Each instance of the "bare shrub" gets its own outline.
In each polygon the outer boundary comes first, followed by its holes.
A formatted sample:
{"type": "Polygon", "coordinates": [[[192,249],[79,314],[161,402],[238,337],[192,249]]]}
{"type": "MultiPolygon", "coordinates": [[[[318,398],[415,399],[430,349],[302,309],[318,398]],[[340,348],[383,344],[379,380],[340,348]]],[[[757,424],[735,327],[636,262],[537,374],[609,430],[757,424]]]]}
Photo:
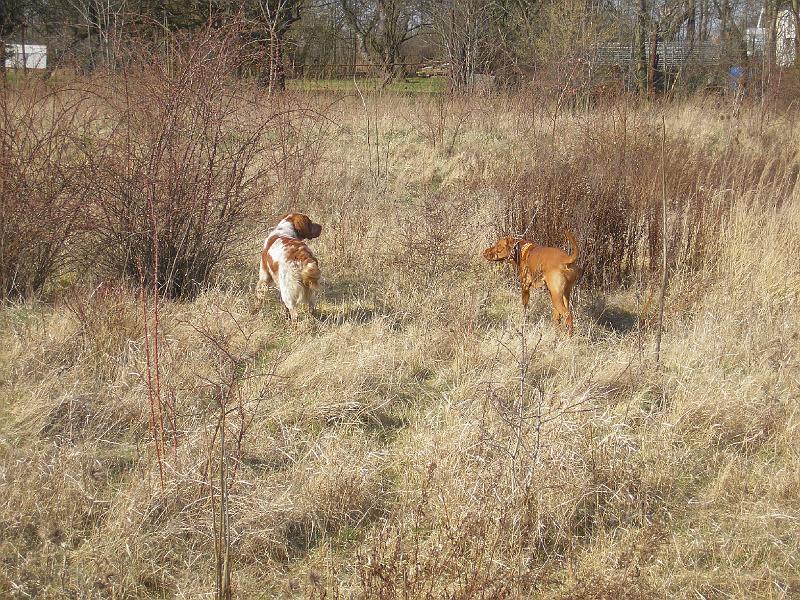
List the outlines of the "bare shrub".
{"type": "Polygon", "coordinates": [[[432,283],[435,279],[443,277],[446,273],[453,276],[466,270],[467,264],[464,248],[472,232],[464,228],[463,221],[473,207],[470,200],[452,200],[441,194],[420,199],[418,209],[410,216],[403,219],[398,239],[402,251],[394,260],[399,268],[405,272],[414,274],[427,283],[432,283]]]}
{"type": "Polygon", "coordinates": [[[275,117],[271,131],[272,144],[264,149],[269,169],[274,175],[274,183],[291,204],[296,204],[304,193],[311,192],[316,193],[319,172],[326,149],[333,123],[326,115],[328,106],[316,106],[306,98],[287,94],[270,100],[274,103],[275,117]]]}
{"type": "Polygon", "coordinates": [[[0,227],[0,299],[29,297],[40,292],[65,265],[68,259],[65,249],[81,230],[84,216],[82,196],[86,184],[79,148],[81,133],[86,124],[82,117],[86,97],[63,88],[54,88],[33,80],[23,80],[13,87],[4,81],[0,86],[0,227]]]}
{"type": "Polygon", "coordinates": [[[469,97],[451,93],[446,95],[437,95],[431,98],[425,97],[414,101],[412,115],[406,119],[409,124],[423,139],[433,147],[438,149],[446,155],[451,154],[472,113],[474,100],[469,97]]]}
{"type": "Polygon", "coordinates": [[[235,46],[238,38],[230,32],[205,32],[193,38],[171,38],[168,61],[142,49],[131,56],[140,70],[109,82],[110,90],[106,95],[112,120],[111,130],[91,154],[94,184],[90,195],[94,209],[95,260],[103,269],[141,282],[170,297],[193,297],[208,279],[214,267],[229,256],[235,243],[243,237],[246,224],[257,215],[265,192],[266,172],[259,168],[258,160],[272,112],[244,111],[248,103],[235,93],[241,89],[225,75],[234,72],[241,57],[235,46]]]}
{"type": "MultiPolygon", "coordinates": [[[[660,220],[661,186],[661,141],[655,122],[647,118],[633,121],[630,116],[600,113],[587,119],[582,134],[561,145],[543,144],[534,148],[529,163],[522,167],[514,164],[496,177],[495,185],[505,197],[504,215],[500,227],[501,231],[527,236],[541,244],[559,246],[564,244],[564,230],[576,228],[579,245],[588,267],[582,280],[583,285],[606,288],[629,284],[641,275],[658,271],[661,259],[662,228],[660,220]]],[[[684,135],[667,132],[664,166],[669,204],[668,244],[671,268],[700,268],[713,250],[720,227],[734,197],[751,197],[755,194],[783,198],[790,197],[799,177],[792,153],[776,147],[771,161],[734,145],[714,155],[704,151],[684,135]]]]}

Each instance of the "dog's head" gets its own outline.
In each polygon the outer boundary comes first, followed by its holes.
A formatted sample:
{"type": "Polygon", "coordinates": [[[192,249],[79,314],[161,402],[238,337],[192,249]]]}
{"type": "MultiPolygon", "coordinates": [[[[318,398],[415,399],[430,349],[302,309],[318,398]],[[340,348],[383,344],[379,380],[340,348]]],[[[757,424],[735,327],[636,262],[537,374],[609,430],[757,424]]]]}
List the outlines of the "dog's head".
{"type": "Polygon", "coordinates": [[[298,237],[302,239],[312,239],[320,236],[322,229],[322,225],[314,223],[311,220],[307,215],[300,213],[294,213],[286,216],[284,219],[290,221],[298,237]]]}
{"type": "Polygon", "coordinates": [[[519,252],[519,241],[511,236],[507,236],[500,239],[492,246],[484,250],[482,254],[485,259],[491,261],[515,260],[519,252]]]}

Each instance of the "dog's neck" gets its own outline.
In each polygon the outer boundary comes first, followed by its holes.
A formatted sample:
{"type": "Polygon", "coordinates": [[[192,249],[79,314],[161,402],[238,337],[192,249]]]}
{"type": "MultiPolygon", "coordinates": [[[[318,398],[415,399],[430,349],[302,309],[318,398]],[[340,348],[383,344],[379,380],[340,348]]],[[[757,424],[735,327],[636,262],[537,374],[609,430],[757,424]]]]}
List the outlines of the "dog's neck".
{"type": "Polygon", "coordinates": [[[517,239],[509,256],[510,260],[514,263],[520,274],[524,264],[524,257],[528,250],[535,245],[534,243],[523,239],[517,239]]]}
{"type": "Polygon", "coordinates": [[[282,236],[295,238],[299,237],[292,223],[288,219],[284,219],[270,232],[268,237],[275,236],[282,236]]]}

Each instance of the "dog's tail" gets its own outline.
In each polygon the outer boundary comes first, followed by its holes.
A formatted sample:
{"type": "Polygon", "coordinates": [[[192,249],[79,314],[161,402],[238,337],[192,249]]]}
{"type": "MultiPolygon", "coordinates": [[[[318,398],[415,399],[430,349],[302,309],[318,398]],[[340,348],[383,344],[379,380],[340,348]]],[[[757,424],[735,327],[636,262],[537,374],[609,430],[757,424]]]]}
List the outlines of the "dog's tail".
{"type": "Polygon", "coordinates": [[[572,248],[572,253],[569,257],[564,264],[566,265],[570,265],[576,262],[579,256],[579,252],[577,244],[575,239],[571,233],[567,230],[565,230],[565,235],[567,240],[570,244],[572,248]]]}
{"type": "Polygon", "coordinates": [[[321,272],[316,262],[308,262],[303,267],[301,274],[301,279],[304,286],[313,289],[319,288],[319,281],[321,277],[321,272]]]}

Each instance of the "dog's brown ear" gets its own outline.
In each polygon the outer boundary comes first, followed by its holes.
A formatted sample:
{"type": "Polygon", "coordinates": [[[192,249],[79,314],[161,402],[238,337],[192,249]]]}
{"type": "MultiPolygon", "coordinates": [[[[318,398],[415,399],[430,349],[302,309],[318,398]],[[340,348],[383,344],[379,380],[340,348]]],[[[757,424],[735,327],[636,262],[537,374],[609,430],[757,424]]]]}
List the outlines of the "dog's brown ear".
{"type": "Polygon", "coordinates": [[[520,246],[519,241],[512,237],[505,238],[508,249],[508,259],[516,263],[519,259],[520,255],[520,246]]]}
{"type": "Polygon", "coordinates": [[[309,239],[314,236],[312,234],[312,223],[309,217],[303,214],[294,214],[289,217],[298,237],[305,239],[309,239]]]}

